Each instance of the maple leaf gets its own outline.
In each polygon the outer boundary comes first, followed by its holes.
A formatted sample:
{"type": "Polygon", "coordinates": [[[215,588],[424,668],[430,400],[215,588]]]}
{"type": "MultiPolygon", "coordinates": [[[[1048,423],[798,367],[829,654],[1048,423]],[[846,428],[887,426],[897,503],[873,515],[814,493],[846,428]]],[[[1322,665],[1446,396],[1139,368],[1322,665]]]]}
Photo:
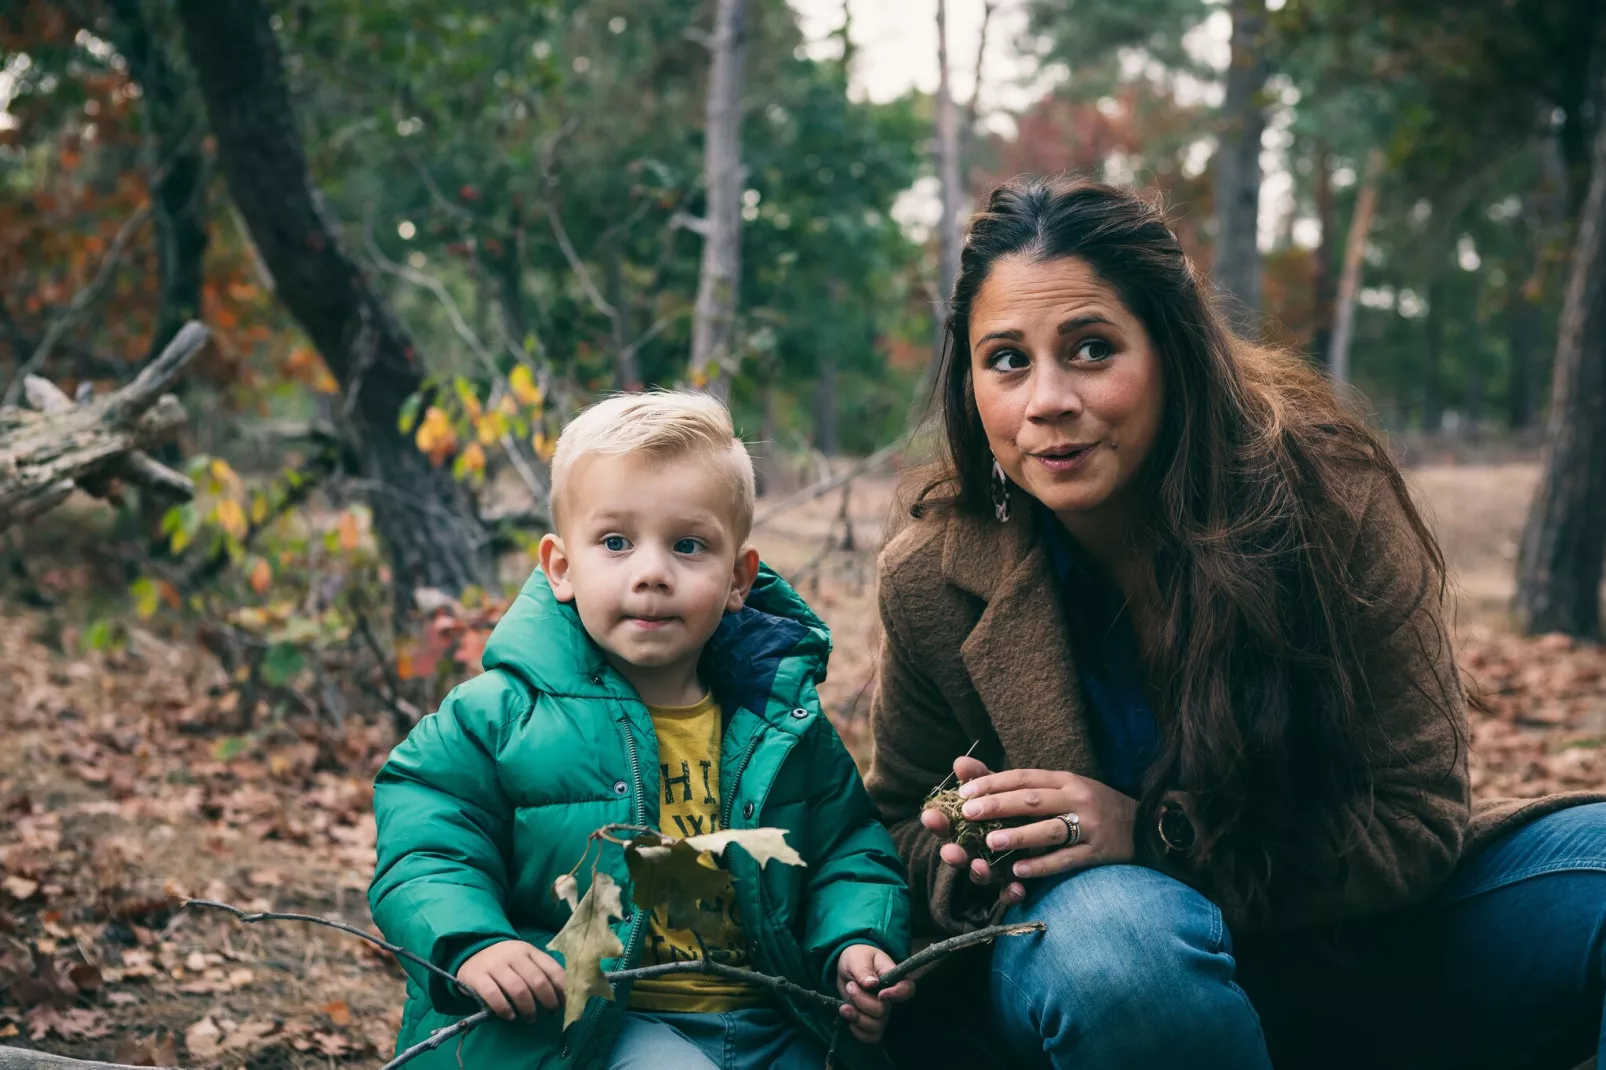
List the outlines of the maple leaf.
{"type": "MultiPolygon", "coordinates": [[[[604,975],[602,959],[622,956],[624,947],[610,926],[610,919],[623,919],[620,888],[607,874],[598,872],[594,876],[591,885],[575,905],[570,918],[549,944],[549,948],[563,955],[565,971],[565,1004],[563,1028],[567,1028],[582,1016],[587,1002],[593,996],[613,1000],[613,988],[604,975]]],[[[573,891],[572,886],[566,886],[558,892],[573,891]]]]}
{"type": "Polygon", "coordinates": [[[689,840],[669,838],[656,833],[642,833],[625,850],[626,863],[632,880],[633,902],[644,910],[663,909],[669,929],[696,929],[709,912],[700,904],[728,895],[731,891],[731,875],[717,865],[712,855],[689,840]]]}

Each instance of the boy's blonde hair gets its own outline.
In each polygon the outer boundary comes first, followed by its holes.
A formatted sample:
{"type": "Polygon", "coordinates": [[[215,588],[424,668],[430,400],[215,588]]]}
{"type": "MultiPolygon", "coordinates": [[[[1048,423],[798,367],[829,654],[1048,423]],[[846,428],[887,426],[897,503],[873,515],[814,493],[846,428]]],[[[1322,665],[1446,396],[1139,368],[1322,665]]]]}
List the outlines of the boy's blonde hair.
{"type": "Polygon", "coordinates": [[[560,433],[551,462],[551,502],[554,527],[559,524],[570,476],[577,461],[591,454],[622,455],[642,450],[659,461],[693,457],[710,459],[728,486],[733,510],[735,542],[743,545],[751,531],[755,494],[753,463],[743,443],[736,438],[731,418],[726,407],[710,395],[686,391],[654,391],[613,395],[582,410],[560,433]]]}

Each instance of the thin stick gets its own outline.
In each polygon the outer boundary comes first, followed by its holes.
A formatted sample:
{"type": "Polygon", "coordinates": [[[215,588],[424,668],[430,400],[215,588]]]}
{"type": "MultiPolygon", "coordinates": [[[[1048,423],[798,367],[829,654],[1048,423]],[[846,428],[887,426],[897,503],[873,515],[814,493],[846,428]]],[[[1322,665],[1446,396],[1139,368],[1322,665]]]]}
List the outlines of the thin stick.
{"type": "Polygon", "coordinates": [[[301,921],[335,929],[358,937],[397,956],[405,958],[420,965],[430,972],[444,979],[457,990],[480,1002],[478,995],[451,974],[411,951],[386,941],[352,925],[331,919],[296,913],[249,912],[226,903],[203,899],[185,899],[184,908],[201,907],[228,912],[241,922],[250,923],[271,920],[301,921]]]}
{"type": "Polygon", "coordinates": [[[1001,936],[1018,935],[1046,931],[1045,923],[1035,921],[1008,925],[998,925],[974,931],[932,944],[882,974],[878,988],[883,991],[948,954],[966,947],[989,942],[1001,936]]]}
{"type": "Polygon", "coordinates": [[[611,983],[640,980],[681,973],[700,973],[716,975],[768,988],[777,993],[812,1002],[834,1013],[838,1011],[843,1002],[839,999],[799,985],[783,978],[736,967],[706,959],[657,964],[629,969],[605,972],[604,976],[611,983]]]}
{"type": "Polygon", "coordinates": [[[383,1066],[380,1070],[392,1070],[429,1051],[436,1049],[448,1040],[468,1032],[491,1018],[493,1013],[488,1009],[484,1009],[453,1024],[438,1030],[425,1040],[401,1052],[392,1060],[383,1066]]]}
{"type": "Polygon", "coordinates": [[[891,444],[862,459],[840,473],[800,490],[758,513],[752,521],[752,528],[759,528],[789,510],[823,495],[847,482],[880,466],[893,458],[907,445],[909,437],[907,433],[891,444]]]}

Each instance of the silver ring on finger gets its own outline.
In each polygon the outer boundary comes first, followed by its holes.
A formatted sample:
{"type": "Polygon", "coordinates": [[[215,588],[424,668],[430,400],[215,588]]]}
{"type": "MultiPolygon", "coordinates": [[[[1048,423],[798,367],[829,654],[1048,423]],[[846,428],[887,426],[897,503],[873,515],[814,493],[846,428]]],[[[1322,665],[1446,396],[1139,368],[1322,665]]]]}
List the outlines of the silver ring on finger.
{"type": "Polygon", "coordinates": [[[1065,824],[1067,831],[1067,836],[1062,846],[1067,847],[1075,846],[1081,842],[1081,828],[1079,816],[1073,812],[1057,815],[1057,819],[1065,824]]]}

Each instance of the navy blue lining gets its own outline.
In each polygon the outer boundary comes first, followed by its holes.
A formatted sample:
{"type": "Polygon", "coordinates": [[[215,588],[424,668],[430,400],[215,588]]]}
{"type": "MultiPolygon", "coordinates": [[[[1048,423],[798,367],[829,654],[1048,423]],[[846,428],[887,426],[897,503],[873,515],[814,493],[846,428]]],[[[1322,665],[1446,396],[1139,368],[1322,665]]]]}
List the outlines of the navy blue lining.
{"type": "Polygon", "coordinates": [[[1050,512],[1040,508],[1036,518],[1048,548],[1059,588],[1077,674],[1095,716],[1091,718],[1094,742],[1109,785],[1130,796],[1140,795],[1145,773],[1158,748],[1155,717],[1146,698],[1138,646],[1122,593],[1067,535],[1050,512]]]}
{"type": "Polygon", "coordinates": [[[699,672],[728,718],[733,710],[744,707],[762,715],[782,661],[808,636],[808,630],[802,623],[747,607],[734,613],[727,613],[705,647],[699,666],[699,672]]]}

